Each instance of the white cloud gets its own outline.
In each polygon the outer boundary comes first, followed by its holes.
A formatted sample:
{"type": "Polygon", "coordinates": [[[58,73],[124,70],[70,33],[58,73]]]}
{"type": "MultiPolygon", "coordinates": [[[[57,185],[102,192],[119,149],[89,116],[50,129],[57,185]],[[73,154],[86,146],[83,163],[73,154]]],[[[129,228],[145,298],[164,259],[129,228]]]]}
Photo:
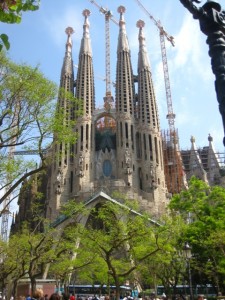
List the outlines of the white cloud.
{"type": "Polygon", "coordinates": [[[173,64],[175,68],[179,68],[186,65],[190,60],[192,61],[197,59],[193,58],[199,53],[199,51],[200,29],[196,30],[197,24],[198,26],[197,21],[195,22],[190,14],[185,14],[185,17],[183,23],[179,32],[175,37],[175,41],[176,45],[174,49],[176,54],[175,58],[174,59],[173,64]]]}
{"type": "Polygon", "coordinates": [[[81,37],[82,29],[84,18],[79,10],[74,6],[68,6],[65,10],[60,12],[60,15],[56,15],[55,13],[50,16],[46,17],[44,21],[46,27],[45,27],[48,31],[54,43],[61,48],[63,43],[65,43],[65,30],[67,26],[73,27],[73,28],[75,32],[73,36],[73,41],[80,41],[81,37]]]}
{"type": "Polygon", "coordinates": [[[201,76],[201,80],[206,81],[213,79],[213,75],[211,69],[210,59],[208,55],[208,45],[206,45],[206,36],[202,33],[200,29],[198,20],[194,20],[191,14],[186,13],[181,27],[179,33],[175,37],[176,45],[174,49],[175,56],[172,62],[172,72],[181,72],[182,69],[186,71],[187,74],[193,75],[197,74],[197,75],[201,76]]]}

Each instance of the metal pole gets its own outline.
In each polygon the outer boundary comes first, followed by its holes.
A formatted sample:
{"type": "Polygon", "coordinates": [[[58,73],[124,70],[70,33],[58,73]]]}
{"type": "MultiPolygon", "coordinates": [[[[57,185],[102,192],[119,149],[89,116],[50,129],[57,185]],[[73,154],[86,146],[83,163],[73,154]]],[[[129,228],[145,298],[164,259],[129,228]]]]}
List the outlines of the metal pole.
{"type": "Polygon", "coordinates": [[[190,262],[190,258],[187,258],[188,269],[189,281],[190,296],[190,300],[194,300],[193,294],[192,281],[191,269],[190,262]]]}

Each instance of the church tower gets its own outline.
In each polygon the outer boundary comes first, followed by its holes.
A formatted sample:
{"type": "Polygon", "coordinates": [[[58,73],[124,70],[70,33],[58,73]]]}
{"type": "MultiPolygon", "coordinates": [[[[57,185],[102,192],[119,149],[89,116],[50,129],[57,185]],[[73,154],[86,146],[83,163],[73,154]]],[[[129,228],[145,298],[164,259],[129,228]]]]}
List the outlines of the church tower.
{"type": "Polygon", "coordinates": [[[143,29],[145,24],[142,20],[137,21],[137,26],[139,29],[139,43],[138,66],[138,93],[137,116],[138,123],[137,124],[137,130],[135,135],[136,145],[136,157],[137,161],[136,166],[138,169],[136,173],[136,178],[138,178],[139,189],[149,193],[149,196],[157,207],[156,210],[160,211],[165,200],[165,190],[166,192],[164,169],[162,149],[162,142],[159,121],[157,104],[154,89],[150,65],[148,57],[143,29]]]}
{"type": "Polygon", "coordinates": [[[117,130],[117,145],[118,177],[124,179],[126,186],[134,187],[135,179],[134,171],[135,153],[134,139],[135,129],[135,96],[134,77],[131,63],[130,50],[127,37],[125,24],[124,17],[125,8],[121,6],[117,9],[120,14],[119,29],[119,33],[117,51],[116,81],[116,108],[117,130]]]}
{"type": "Polygon", "coordinates": [[[115,191],[124,195],[128,198],[138,200],[141,208],[148,211],[151,215],[157,217],[165,211],[165,207],[168,202],[167,191],[165,184],[164,170],[162,154],[162,145],[157,106],[153,85],[151,71],[146,48],[143,30],[144,22],[139,20],[137,24],[139,31],[138,75],[134,77],[131,60],[131,56],[126,29],[124,14],[126,9],[121,5],[118,9],[120,15],[117,51],[116,78],[115,107],[111,103],[113,96],[108,102],[107,95],[103,98],[103,108],[95,110],[95,95],[93,61],[90,33],[89,16],[91,12],[87,9],[83,11],[84,20],[83,31],[79,55],[79,64],[76,78],[74,82],[71,35],[74,31],[70,27],[66,29],[67,36],[66,51],[62,68],[60,86],[66,90],[72,92],[80,103],[68,108],[68,101],[59,96],[58,104],[65,109],[65,119],[68,112],[70,118],[76,121],[74,128],[74,133],[78,138],[74,145],[53,145],[52,150],[57,158],[50,168],[47,193],[48,205],[47,217],[53,220],[59,215],[60,205],[71,199],[78,202],[89,200],[103,191],[105,196],[113,197],[115,191]],[[136,82],[139,90],[135,91],[135,82],[136,82]]]}
{"type": "Polygon", "coordinates": [[[74,155],[74,167],[71,171],[71,184],[70,193],[72,197],[81,193],[89,192],[91,183],[93,182],[94,154],[94,149],[93,145],[94,143],[93,118],[92,118],[95,107],[94,77],[92,55],[92,50],[89,29],[89,19],[90,11],[86,9],[83,12],[84,19],[83,31],[83,35],[80,48],[78,69],[77,74],[75,96],[82,103],[76,108],[82,110],[81,116],[78,111],[75,112],[76,124],[75,131],[78,137],[77,142],[74,146],[75,150],[74,155]]]}
{"type": "MultiPolygon", "coordinates": [[[[48,152],[47,155],[53,158],[53,162],[47,171],[47,178],[44,179],[47,180],[47,191],[45,191],[47,203],[46,204],[47,208],[46,215],[50,220],[54,220],[58,215],[61,205],[69,199],[69,195],[68,184],[70,180],[70,171],[71,167],[70,160],[70,150],[71,146],[65,143],[57,143],[57,133],[54,137],[53,143],[51,148],[48,152]]],[[[73,114],[74,108],[67,98],[66,92],[74,94],[74,74],[72,54],[72,35],[74,32],[73,28],[67,27],[65,31],[67,35],[66,49],[62,67],[61,72],[60,83],[60,87],[64,92],[59,91],[57,109],[63,111],[64,118],[63,119],[64,125],[71,119],[73,114]]]]}

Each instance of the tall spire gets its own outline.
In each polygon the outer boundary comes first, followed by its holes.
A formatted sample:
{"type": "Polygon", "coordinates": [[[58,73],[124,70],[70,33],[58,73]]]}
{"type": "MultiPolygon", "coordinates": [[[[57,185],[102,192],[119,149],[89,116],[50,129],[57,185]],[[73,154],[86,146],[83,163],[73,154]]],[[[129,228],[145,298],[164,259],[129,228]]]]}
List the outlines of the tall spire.
{"type": "MultiPolygon", "coordinates": [[[[74,32],[73,28],[71,27],[67,27],[65,31],[66,35],[67,33],[67,38],[65,54],[61,71],[60,86],[60,87],[66,91],[71,93],[74,94],[74,71],[73,67],[72,50],[72,39],[71,37],[74,32]]],[[[71,117],[73,112],[69,109],[69,105],[66,99],[59,92],[59,96],[58,100],[59,106],[64,108],[65,114],[68,109],[71,111],[71,117]]]]}
{"type": "Polygon", "coordinates": [[[91,13],[90,12],[88,9],[85,9],[83,12],[83,17],[84,15],[85,19],[83,27],[83,39],[82,37],[80,52],[87,54],[91,56],[92,56],[92,50],[90,40],[90,33],[89,31],[90,25],[88,17],[89,17],[91,13]]]}
{"type": "Polygon", "coordinates": [[[138,21],[137,22],[137,26],[139,29],[139,37],[138,35],[139,43],[139,49],[138,66],[138,71],[141,71],[142,69],[146,69],[150,70],[150,65],[147,53],[145,39],[143,31],[143,28],[145,25],[144,21],[140,20],[138,21]]]}
{"type": "Polygon", "coordinates": [[[150,64],[148,59],[143,30],[144,25],[145,25],[144,21],[140,20],[137,22],[137,26],[139,29],[139,43],[138,66],[138,99],[139,97],[138,113],[140,122],[150,125],[151,129],[153,129],[159,132],[160,128],[159,127],[159,123],[158,110],[155,96],[154,89],[151,72],[150,68],[150,64]]]}
{"type": "Polygon", "coordinates": [[[124,17],[125,7],[121,6],[117,9],[120,14],[120,19],[119,24],[120,28],[118,40],[117,55],[116,79],[116,103],[117,111],[121,113],[126,113],[126,114],[134,116],[134,96],[135,92],[134,87],[134,79],[132,67],[131,63],[130,52],[126,31],[124,17]]]}
{"type": "Polygon", "coordinates": [[[124,6],[119,6],[117,11],[120,13],[120,19],[119,23],[120,31],[118,41],[118,46],[117,50],[118,52],[123,51],[129,51],[129,46],[127,37],[125,23],[126,25],[124,18],[124,14],[126,10],[124,6]]]}
{"type": "Polygon", "coordinates": [[[90,28],[88,17],[90,16],[90,12],[87,8],[83,12],[84,19],[85,17],[83,28],[83,35],[80,48],[79,57],[79,62],[77,74],[76,87],[76,97],[83,100],[83,114],[87,116],[88,115],[90,116],[93,112],[95,104],[94,103],[94,76],[93,67],[92,54],[91,41],[89,31],[89,26],[90,28]]]}
{"type": "Polygon", "coordinates": [[[117,127],[117,151],[118,161],[121,161],[118,166],[118,177],[124,179],[127,185],[131,186],[135,186],[135,182],[134,184],[136,174],[133,172],[133,168],[132,161],[135,161],[134,152],[134,123],[135,118],[134,103],[135,92],[134,85],[134,79],[131,61],[130,51],[127,37],[124,17],[125,7],[121,6],[117,9],[120,14],[120,18],[119,25],[120,27],[118,39],[117,54],[116,77],[116,95],[117,127]]]}
{"type": "Polygon", "coordinates": [[[191,142],[190,159],[189,163],[190,177],[194,175],[208,183],[207,176],[207,174],[205,170],[201,159],[200,154],[196,146],[195,139],[194,135],[193,137],[192,135],[190,140],[191,142]]]}
{"type": "Polygon", "coordinates": [[[67,40],[66,47],[66,51],[67,55],[71,57],[72,47],[72,41],[71,36],[74,32],[73,28],[71,27],[67,27],[65,31],[68,37],[67,40]]]}
{"type": "Polygon", "coordinates": [[[162,142],[161,138],[157,105],[150,66],[148,58],[143,30],[145,24],[141,19],[136,24],[139,29],[139,37],[138,35],[139,42],[138,65],[138,132],[136,133],[137,137],[137,156],[140,160],[139,169],[139,176],[141,181],[140,188],[146,191],[151,191],[153,199],[160,198],[162,202],[157,202],[158,206],[156,210],[160,211],[167,201],[166,194],[165,183],[164,166],[162,156],[162,142]]]}
{"type": "MultiPolygon", "coordinates": [[[[65,53],[64,60],[61,73],[61,77],[68,76],[74,75],[73,74],[73,69],[72,52],[72,40],[71,36],[74,32],[73,28],[71,27],[67,27],[65,31],[67,35],[66,49],[65,53]]],[[[61,83],[62,85],[62,82],[61,83]]]]}

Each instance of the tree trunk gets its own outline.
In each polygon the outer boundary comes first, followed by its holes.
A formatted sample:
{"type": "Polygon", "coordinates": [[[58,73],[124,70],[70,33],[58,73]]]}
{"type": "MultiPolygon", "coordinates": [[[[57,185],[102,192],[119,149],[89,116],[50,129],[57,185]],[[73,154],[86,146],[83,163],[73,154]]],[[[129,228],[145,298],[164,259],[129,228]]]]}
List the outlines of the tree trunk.
{"type": "Polygon", "coordinates": [[[33,295],[36,289],[36,281],[35,277],[31,276],[30,275],[31,285],[31,291],[32,295],[33,295]]]}
{"type": "Polygon", "coordinates": [[[115,281],[116,291],[116,300],[120,300],[120,283],[118,279],[116,277],[115,281]]]}

